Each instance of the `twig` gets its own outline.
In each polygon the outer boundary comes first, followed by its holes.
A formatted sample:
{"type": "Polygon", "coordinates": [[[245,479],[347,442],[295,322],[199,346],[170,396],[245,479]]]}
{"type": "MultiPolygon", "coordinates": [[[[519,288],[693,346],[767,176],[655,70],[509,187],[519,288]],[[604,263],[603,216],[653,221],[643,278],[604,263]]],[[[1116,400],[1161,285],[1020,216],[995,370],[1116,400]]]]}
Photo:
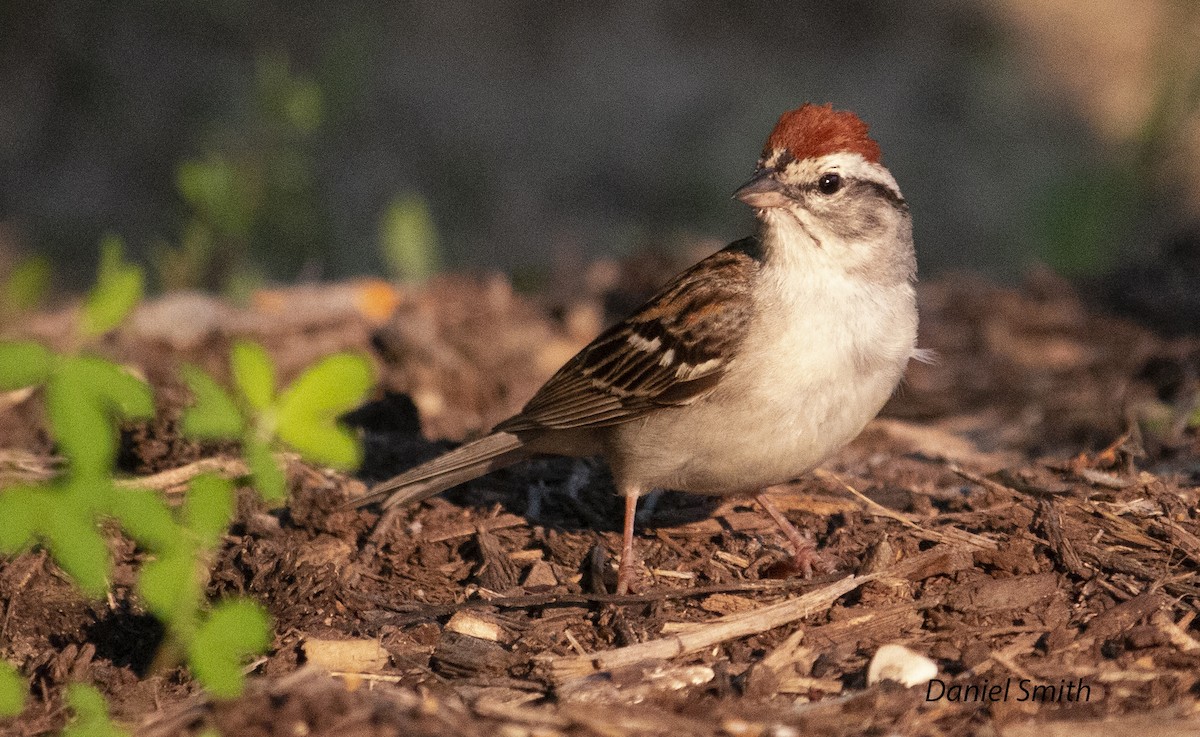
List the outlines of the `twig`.
{"type": "Polygon", "coordinates": [[[647,660],[663,660],[703,650],[719,643],[776,628],[828,607],[839,598],[868,582],[880,578],[882,574],[877,573],[864,576],[848,576],[834,583],[795,599],[790,599],[753,610],[721,617],[701,627],[655,640],[584,656],[560,656],[548,660],[549,674],[554,681],[560,683],[595,672],[620,668],[647,660]]]}
{"type": "Polygon", "coordinates": [[[886,508],[863,494],[833,473],[819,468],[815,474],[823,478],[834,481],[864,503],[875,514],[893,519],[910,528],[920,537],[931,541],[952,544],[963,544],[986,550],[998,550],[998,544],[992,539],[953,527],[948,528],[948,532],[927,529],[912,521],[909,516],[886,508]]]}
{"type": "Polygon", "coordinates": [[[367,681],[391,683],[399,683],[404,680],[404,676],[387,675],[375,673],[342,671],[329,671],[329,675],[331,676],[349,679],[357,679],[367,681]]]}
{"type": "Polygon", "coordinates": [[[27,386],[24,387],[0,393],[0,412],[3,412],[22,403],[36,392],[37,386],[27,386]]]}
{"type": "Polygon", "coordinates": [[[0,451],[0,483],[7,484],[14,482],[19,483],[46,481],[55,477],[59,473],[56,469],[62,466],[63,458],[56,456],[44,456],[17,449],[5,449],[0,451]]]}
{"type": "Polygon", "coordinates": [[[405,615],[390,623],[400,625],[447,616],[464,609],[491,607],[506,609],[521,609],[556,606],[573,606],[595,604],[634,605],[674,599],[691,598],[720,593],[760,591],[785,593],[797,589],[819,585],[833,578],[827,577],[821,579],[795,579],[750,581],[738,583],[674,589],[662,589],[641,594],[622,595],[591,593],[553,593],[483,599],[470,599],[459,603],[423,606],[418,608],[400,608],[386,601],[371,597],[372,602],[383,609],[405,615]]]}
{"type": "Polygon", "coordinates": [[[950,463],[946,465],[950,471],[962,478],[986,489],[1011,497],[1019,497],[1023,496],[1019,491],[999,482],[981,475],[968,471],[964,469],[956,463],[950,463]]]}
{"type": "Polygon", "coordinates": [[[118,480],[115,484],[118,488],[129,489],[147,489],[171,492],[179,490],[197,476],[208,473],[214,473],[225,478],[237,478],[247,476],[250,472],[245,462],[238,458],[217,457],[200,459],[189,464],[147,476],[118,480]]]}

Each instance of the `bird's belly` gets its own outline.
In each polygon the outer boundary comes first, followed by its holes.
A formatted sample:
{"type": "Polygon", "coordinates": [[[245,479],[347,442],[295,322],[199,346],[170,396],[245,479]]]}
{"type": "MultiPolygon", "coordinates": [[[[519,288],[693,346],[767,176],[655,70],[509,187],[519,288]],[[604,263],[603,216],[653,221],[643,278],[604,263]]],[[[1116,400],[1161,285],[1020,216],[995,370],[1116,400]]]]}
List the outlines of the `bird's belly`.
{"type": "Polygon", "coordinates": [[[715,394],[692,405],[668,411],[622,426],[621,453],[608,453],[616,479],[646,490],[660,488],[711,494],[745,493],[790,480],[808,471],[852,440],[887,401],[899,378],[900,369],[882,370],[839,380],[829,374],[846,368],[844,361],[827,361],[823,366],[785,365],[783,356],[777,370],[755,371],[758,381],[730,382],[737,389],[715,394]]]}

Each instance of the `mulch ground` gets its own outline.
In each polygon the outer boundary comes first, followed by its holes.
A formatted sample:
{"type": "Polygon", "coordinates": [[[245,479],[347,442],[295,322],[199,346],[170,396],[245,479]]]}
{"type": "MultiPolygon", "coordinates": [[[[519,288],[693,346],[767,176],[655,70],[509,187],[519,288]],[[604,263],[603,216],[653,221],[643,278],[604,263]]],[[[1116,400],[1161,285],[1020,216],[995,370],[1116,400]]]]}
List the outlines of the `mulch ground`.
{"type": "MultiPolygon", "coordinates": [[[[377,323],[358,300],[369,288],[352,284],[282,290],[248,310],[189,295],[170,295],[147,305],[99,350],[141,372],[156,386],[159,418],[124,432],[121,464],[127,474],[172,495],[199,461],[235,470],[228,448],[200,446],[179,437],[176,420],[187,397],[175,369],[190,360],[221,376],[230,340],[249,336],[267,345],[285,381],[321,355],[350,347],[373,355],[380,380],[376,400],[349,418],[362,430],[369,457],[357,479],[290,460],[288,506],[270,510],[243,488],[236,520],[215,562],[208,593],[252,595],[272,612],[275,639],[268,655],[248,665],[248,693],[230,703],[210,700],[183,669],[151,669],[161,631],[130,593],[142,552],[113,534],[117,564],[110,598],[85,600],[42,550],[0,560],[0,654],[32,679],[32,698],[21,717],[0,724],[2,734],[41,735],[65,724],[61,688],[73,680],[98,684],[119,722],[144,735],[423,735],[1002,735],[1200,734],[1200,435],[1186,424],[1200,394],[1200,339],[1171,338],[1087,308],[1070,286],[1043,273],[1015,291],[960,277],[921,286],[921,345],[938,351],[937,363],[916,366],[881,418],[815,476],[796,481],[778,503],[837,568],[808,581],[783,577],[787,541],[753,503],[665,493],[648,503],[639,522],[640,575],[630,597],[612,596],[621,516],[606,468],[591,460],[544,459],[496,473],[396,514],[380,527],[378,511],[343,508],[369,485],[484,430],[516,410],[548,375],[619,311],[627,310],[653,287],[646,263],[595,266],[568,299],[525,298],[499,278],[448,277],[399,296],[394,315],[377,323]],[[941,686],[867,682],[871,658],[886,644],[900,644],[933,660],[941,686]],[[969,697],[999,685],[1008,686],[1006,698],[969,697]]],[[[35,397],[3,409],[0,442],[8,478],[49,466],[53,448],[35,397]]],[[[40,315],[19,327],[20,335],[59,340],[71,311],[40,315]]]]}

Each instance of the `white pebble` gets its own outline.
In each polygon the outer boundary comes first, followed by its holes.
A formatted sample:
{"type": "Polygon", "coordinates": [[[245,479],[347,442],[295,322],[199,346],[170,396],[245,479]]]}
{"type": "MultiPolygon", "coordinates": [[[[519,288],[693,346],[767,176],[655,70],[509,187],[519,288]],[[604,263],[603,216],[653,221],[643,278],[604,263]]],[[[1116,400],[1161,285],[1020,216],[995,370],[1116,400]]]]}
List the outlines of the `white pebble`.
{"type": "Polygon", "coordinates": [[[901,645],[890,644],[880,647],[873,657],[868,667],[867,676],[867,685],[873,685],[883,680],[890,680],[909,687],[928,682],[938,674],[938,667],[934,661],[901,645]]]}

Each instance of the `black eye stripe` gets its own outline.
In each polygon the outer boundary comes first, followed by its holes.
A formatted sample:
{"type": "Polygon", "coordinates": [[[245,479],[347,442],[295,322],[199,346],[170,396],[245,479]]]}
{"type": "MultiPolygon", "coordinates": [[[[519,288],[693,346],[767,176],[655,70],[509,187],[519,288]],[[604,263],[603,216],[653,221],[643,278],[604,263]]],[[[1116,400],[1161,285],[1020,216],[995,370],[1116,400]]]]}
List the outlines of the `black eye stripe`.
{"type": "MultiPolygon", "coordinates": [[[[862,179],[839,174],[840,184],[837,191],[853,188],[858,189],[863,188],[868,189],[875,195],[883,199],[897,209],[903,211],[908,211],[907,202],[900,193],[884,183],[866,179],[862,179]]],[[[822,191],[819,182],[803,185],[790,187],[792,199],[799,199],[802,192],[815,192],[825,195],[830,194],[822,191]]]]}
{"type": "Polygon", "coordinates": [[[873,190],[875,194],[888,202],[894,207],[899,210],[907,212],[908,208],[907,202],[900,193],[887,185],[879,182],[868,180],[859,180],[862,186],[865,186],[873,190]]]}
{"type": "MultiPolygon", "coordinates": [[[[889,203],[895,209],[902,212],[908,212],[908,204],[902,195],[896,190],[885,183],[869,179],[849,176],[839,172],[840,184],[838,191],[850,189],[860,190],[865,189],[889,203]]],[[[828,195],[820,190],[820,180],[816,181],[802,184],[785,184],[781,182],[783,193],[790,198],[798,201],[804,199],[810,193],[817,193],[823,197],[828,195]]]]}

